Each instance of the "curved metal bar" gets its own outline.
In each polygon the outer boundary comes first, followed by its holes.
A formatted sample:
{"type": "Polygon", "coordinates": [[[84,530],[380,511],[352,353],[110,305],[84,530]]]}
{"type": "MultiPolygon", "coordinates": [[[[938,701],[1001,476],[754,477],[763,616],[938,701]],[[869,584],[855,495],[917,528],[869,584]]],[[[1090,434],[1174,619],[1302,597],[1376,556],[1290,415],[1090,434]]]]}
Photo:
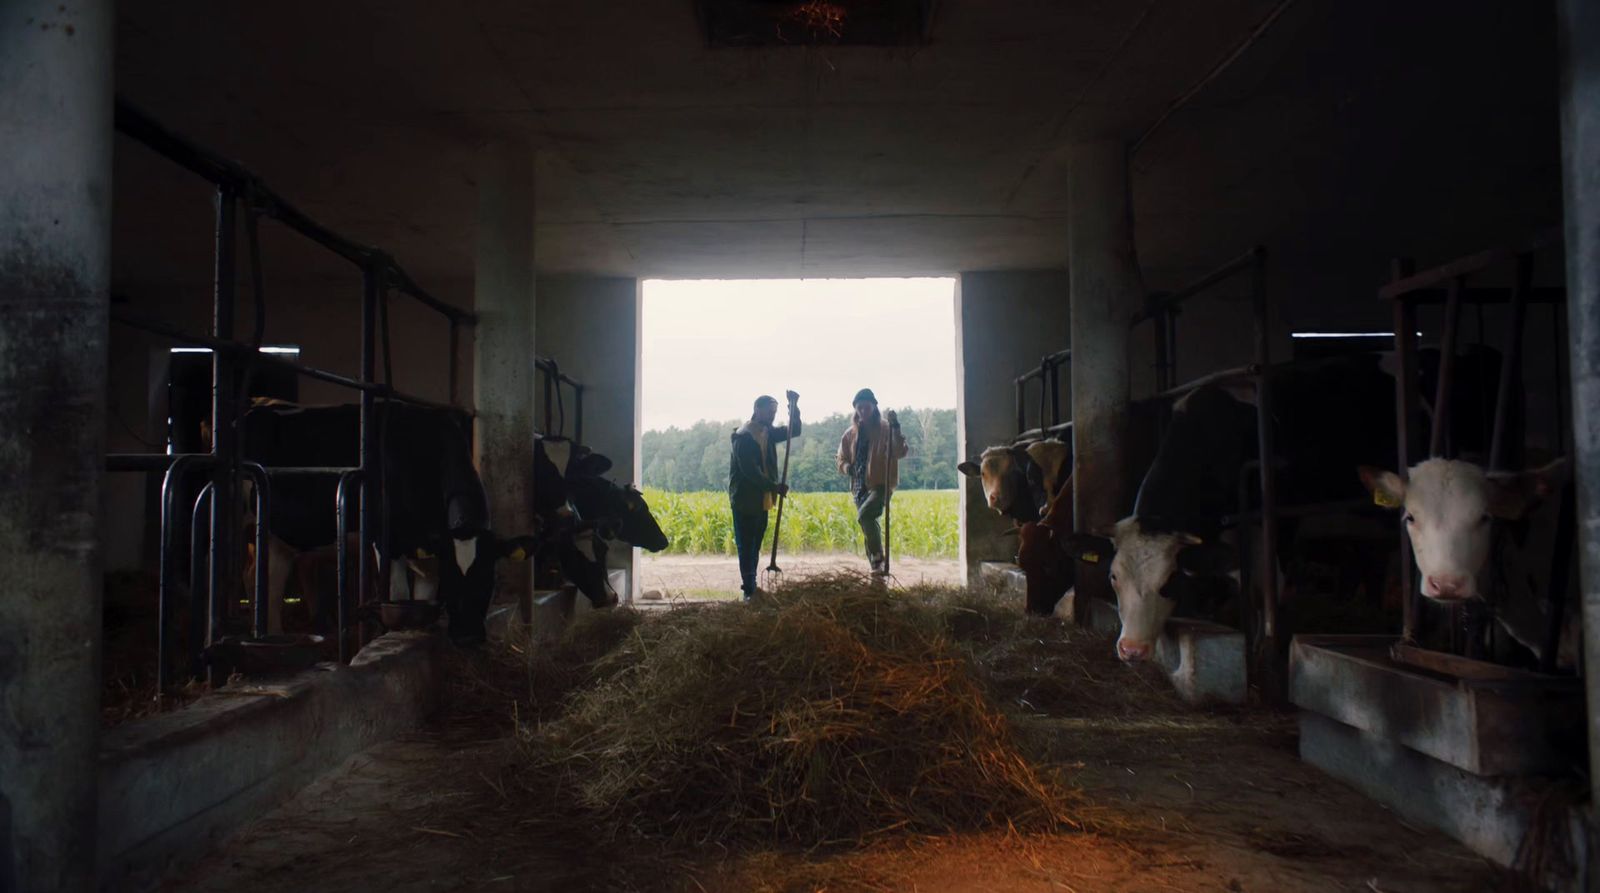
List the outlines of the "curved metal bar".
{"type": "Polygon", "coordinates": [[[255,485],[255,513],[256,519],[255,540],[256,558],[254,570],[255,596],[253,600],[253,635],[258,638],[268,635],[268,608],[270,599],[278,594],[267,592],[270,578],[268,539],[270,524],[270,476],[268,470],[260,463],[245,461],[239,463],[240,469],[252,479],[255,485]]]}
{"type": "MultiPolygon", "coordinates": [[[[351,484],[364,485],[364,475],[360,469],[351,469],[340,474],[335,492],[336,532],[337,543],[336,560],[336,612],[338,661],[346,664],[350,658],[348,644],[348,626],[350,613],[347,609],[349,588],[348,583],[349,577],[347,541],[348,537],[347,508],[349,500],[348,493],[351,484]]],[[[358,560],[363,560],[363,556],[358,555],[358,560]]]]}
{"type": "Polygon", "coordinates": [[[169,684],[167,660],[170,643],[166,640],[173,597],[174,571],[171,560],[176,538],[175,520],[177,492],[185,473],[192,469],[210,467],[216,460],[208,455],[184,455],[173,461],[168,467],[161,486],[161,509],[160,530],[161,550],[158,581],[157,682],[158,697],[165,694],[169,684]]]}
{"type": "Polygon", "coordinates": [[[189,645],[191,678],[200,678],[204,672],[205,626],[205,603],[200,594],[208,590],[209,543],[204,550],[201,546],[202,538],[208,535],[211,528],[212,498],[215,482],[207,482],[196,498],[192,512],[190,531],[190,594],[189,645]]]}

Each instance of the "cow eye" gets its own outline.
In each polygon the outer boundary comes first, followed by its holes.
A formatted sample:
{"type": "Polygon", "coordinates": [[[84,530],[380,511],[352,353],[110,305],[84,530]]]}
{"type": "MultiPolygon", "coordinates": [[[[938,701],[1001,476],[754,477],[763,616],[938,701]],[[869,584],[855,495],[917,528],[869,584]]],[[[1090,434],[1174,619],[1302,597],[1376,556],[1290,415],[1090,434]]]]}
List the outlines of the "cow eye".
{"type": "Polygon", "coordinates": [[[1109,578],[1111,583],[1114,584],[1118,581],[1118,576],[1114,571],[1110,573],[1109,578]]]}
{"type": "Polygon", "coordinates": [[[1415,517],[1412,513],[1407,513],[1404,517],[1404,523],[1408,525],[1413,525],[1415,522],[1415,517]]]}

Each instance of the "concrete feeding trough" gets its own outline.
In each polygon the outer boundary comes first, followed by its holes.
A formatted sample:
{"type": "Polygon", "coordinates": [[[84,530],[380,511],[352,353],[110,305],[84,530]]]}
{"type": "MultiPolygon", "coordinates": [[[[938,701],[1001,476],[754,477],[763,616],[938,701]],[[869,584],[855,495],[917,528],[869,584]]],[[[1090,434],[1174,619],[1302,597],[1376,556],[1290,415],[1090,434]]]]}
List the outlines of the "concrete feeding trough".
{"type": "MultiPolygon", "coordinates": [[[[1166,672],[1174,687],[1183,698],[1192,703],[1217,702],[1242,705],[1248,699],[1248,680],[1245,637],[1239,630],[1206,621],[1184,618],[1172,618],[1156,644],[1155,660],[1166,672]]],[[[1013,562],[982,562],[979,578],[1021,598],[1026,596],[1026,576],[1013,562]]],[[[1116,632],[1121,626],[1115,605],[1097,601],[1090,603],[1090,628],[1103,632],[1116,632]]],[[[1057,616],[1071,617],[1074,592],[1069,591],[1057,606],[1057,616]]]]}
{"type": "MultiPolygon", "coordinates": [[[[1584,696],[1581,679],[1534,673],[1407,646],[1394,636],[1296,636],[1290,651],[1289,700],[1300,709],[1300,750],[1303,760],[1350,784],[1414,822],[1439,829],[1502,866],[1514,866],[1530,833],[1564,836],[1569,847],[1583,847],[1582,818],[1563,793],[1582,765],[1585,746],[1584,696]]],[[[1569,889],[1574,880],[1546,866],[1537,880],[1550,889],[1569,889]]]]}
{"type": "Polygon", "coordinates": [[[329,662],[298,673],[228,686],[181,709],[120,725],[104,733],[99,760],[98,859],[102,890],[152,889],[165,873],[189,864],[218,841],[287,798],[351,754],[416,728],[437,706],[439,638],[421,631],[388,634],[371,641],[346,668],[329,662]]]}

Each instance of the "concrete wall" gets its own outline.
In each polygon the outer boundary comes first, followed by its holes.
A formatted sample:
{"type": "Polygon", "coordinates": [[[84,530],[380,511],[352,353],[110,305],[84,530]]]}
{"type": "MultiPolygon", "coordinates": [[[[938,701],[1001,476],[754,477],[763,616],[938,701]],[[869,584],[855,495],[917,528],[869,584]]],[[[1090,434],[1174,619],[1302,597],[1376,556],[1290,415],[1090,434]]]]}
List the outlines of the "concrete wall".
{"type": "MultiPolygon", "coordinates": [[[[958,351],[958,449],[963,457],[976,457],[986,446],[1008,442],[1016,435],[1014,378],[1037,366],[1041,357],[1069,346],[1069,280],[1065,270],[1003,272],[967,272],[959,275],[955,304],[958,351]]],[[[964,576],[971,581],[984,560],[1010,560],[1015,554],[1016,538],[999,536],[1011,524],[986,507],[979,484],[974,479],[963,479],[959,512],[962,523],[961,550],[964,576]]]]}
{"type": "MultiPolygon", "coordinates": [[[[614,461],[609,477],[620,482],[638,482],[640,472],[638,426],[640,331],[640,303],[637,279],[563,275],[540,277],[536,288],[539,296],[535,326],[537,354],[557,361],[562,371],[585,385],[583,443],[614,461]]],[[[608,566],[629,569],[630,587],[637,589],[637,549],[612,549],[608,556],[608,566]]],[[[544,414],[542,375],[535,382],[536,425],[543,426],[544,414]]],[[[575,433],[570,390],[562,394],[567,409],[566,436],[575,433]]]]}

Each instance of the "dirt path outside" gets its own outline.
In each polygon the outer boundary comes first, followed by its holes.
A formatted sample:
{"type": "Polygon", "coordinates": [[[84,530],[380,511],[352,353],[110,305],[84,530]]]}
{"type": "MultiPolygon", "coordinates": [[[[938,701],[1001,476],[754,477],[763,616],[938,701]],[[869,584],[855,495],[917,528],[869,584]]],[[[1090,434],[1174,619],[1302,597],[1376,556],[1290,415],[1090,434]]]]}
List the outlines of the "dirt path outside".
{"type": "MultiPolygon", "coordinates": [[[[654,554],[645,553],[641,560],[641,592],[659,592],[661,599],[644,599],[638,607],[650,607],[652,603],[730,599],[738,595],[740,580],[735,556],[654,554]]],[[[892,557],[892,568],[895,580],[902,585],[928,584],[961,585],[959,562],[955,559],[931,559],[892,557]]],[[[778,556],[778,563],[786,578],[843,570],[865,572],[869,569],[864,557],[846,553],[807,553],[778,556]]],[[[759,566],[766,568],[770,556],[764,553],[759,566]]]]}

